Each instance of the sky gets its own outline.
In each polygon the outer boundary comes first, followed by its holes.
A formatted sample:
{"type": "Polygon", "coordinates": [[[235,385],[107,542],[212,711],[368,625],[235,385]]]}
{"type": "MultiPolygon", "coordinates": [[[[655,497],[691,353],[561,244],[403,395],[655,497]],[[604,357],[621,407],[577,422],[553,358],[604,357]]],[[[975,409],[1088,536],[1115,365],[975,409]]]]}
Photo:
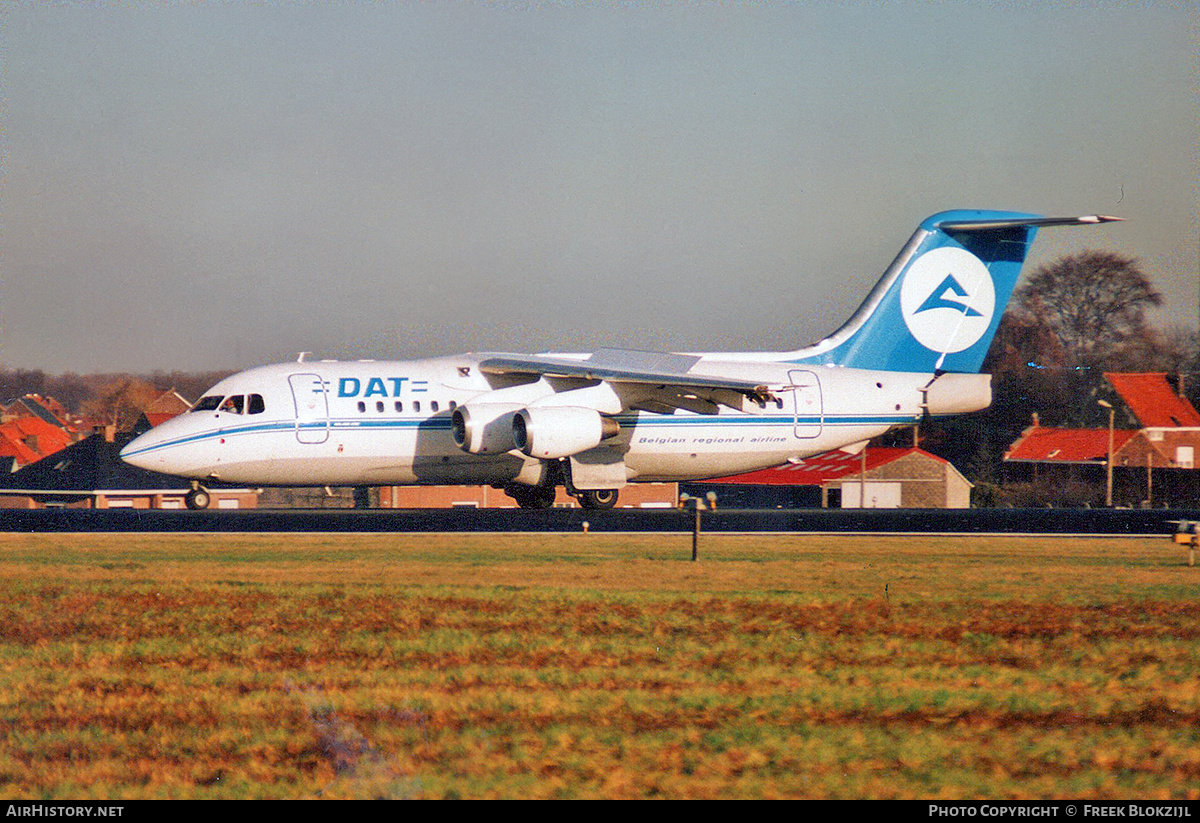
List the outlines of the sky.
{"type": "Polygon", "coordinates": [[[842,325],[925,216],[950,208],[995,208],[1049,214],[1114,214],[1128,222],[1041,231],[1027,269],[1091,247],[1135,257],[1165,299],[1155,323],[1195,328],[1200,320],[1200,12],[1195,2],[417,3],[41,3],[0,0],[0,366],[63,373],[236,369],[297,358],[388,359],[472,351],[588,351],[601,347],[696,351],[788,350],[813,342],[842,325]]]}

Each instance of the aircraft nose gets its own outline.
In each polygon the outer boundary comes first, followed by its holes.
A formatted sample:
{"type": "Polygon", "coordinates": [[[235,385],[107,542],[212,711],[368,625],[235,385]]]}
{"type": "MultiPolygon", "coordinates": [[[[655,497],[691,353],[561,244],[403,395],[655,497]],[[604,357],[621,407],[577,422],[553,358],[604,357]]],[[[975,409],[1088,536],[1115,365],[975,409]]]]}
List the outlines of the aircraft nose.
{"type": "Polygon", "coordinates": [[[169,420],[134,438],[119,451],[119,457],[124,462],[141,469],[174,476],[187,477],[207,476],[211,470],[201,447],[199,451],[193,442],[195,434],[188,426],[188,421],[169,420]]]}
{"type": "Polygon", "coordinates": [[[139,468],[146,469],[151,469],[149,454],[147,450],[151,443],[148,438],[149,432],[135,438],[119,450],[119,456],[122,461],[139,468]]]}
{"type": "Polygon", "coordinates": [[[136,437],[122,448],[119,452],[120,459],[133,466],[146,470],[162,472],[166,469],[166,449],[162,448],[166,442],[163,433],[155,430],[150,430],[136,437]]]}

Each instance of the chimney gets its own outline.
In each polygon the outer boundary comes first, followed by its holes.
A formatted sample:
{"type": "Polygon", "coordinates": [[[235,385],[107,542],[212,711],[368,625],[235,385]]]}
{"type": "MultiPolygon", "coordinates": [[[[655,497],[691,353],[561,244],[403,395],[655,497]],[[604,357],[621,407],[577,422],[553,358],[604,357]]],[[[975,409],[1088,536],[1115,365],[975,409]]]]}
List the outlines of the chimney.
{"type": "Polygon", "coordinates": [[[1032,426],[1037,427],[1040,425],[1039,420],[1039,416],[1037,412],[1033,412],[1031,416],[1032,420],[1032,426]]]}

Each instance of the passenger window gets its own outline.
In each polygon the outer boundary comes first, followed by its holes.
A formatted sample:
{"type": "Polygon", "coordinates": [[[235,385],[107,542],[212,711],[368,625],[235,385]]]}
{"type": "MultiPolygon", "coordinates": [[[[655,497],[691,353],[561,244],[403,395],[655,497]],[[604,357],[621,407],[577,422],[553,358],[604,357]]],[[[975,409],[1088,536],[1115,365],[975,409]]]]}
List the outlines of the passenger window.
{"type": "Polygon", "coordinates": [[[265,404],[262,396],[258,394],[251,394],[248,398],[248,413],[253,415],[263,413],[265,410],[265,404]]]}
{"type": "Polygon", "coordinates": [[[376,401],[376,411],[380,413],[384,411],[384,403],[381,401],[376,401]]]}
{"type": "Polygon", "coordinates": [[[201,398],[193,407],[191,411],[195,412],[212,411],[216,410],[220,404],[222,399],[222,395],[214,395],[201,398]]]}
{"type": "Polygon", "coordinates": [[[241,415],[243,412],[244,400],[244,396],[240,395],[227,397],[220,407],[218,411],[241,415]]]}
{"type": "Polygon", "coordinates": [[[420,412],[420,402],[418,401],[414,401],[413,404],[413,408],[414,412],[420,412]]]}
{"type": "Polygon", "coordinates": [[[364,401],[359,401],[357,404],[358,412],[366,412],[366,406],[364,401]]]}
{"type": "Polygon", "coordinates": [[[438,401],[431,401],[431,411],[435,413],[439,411],[439,405],[438,401]]]}
{"type": "Polygon", "coordinates": [[[394,405],[396,412],[403,412],[403,405],[401,401],[396,401],[394,405]]]}

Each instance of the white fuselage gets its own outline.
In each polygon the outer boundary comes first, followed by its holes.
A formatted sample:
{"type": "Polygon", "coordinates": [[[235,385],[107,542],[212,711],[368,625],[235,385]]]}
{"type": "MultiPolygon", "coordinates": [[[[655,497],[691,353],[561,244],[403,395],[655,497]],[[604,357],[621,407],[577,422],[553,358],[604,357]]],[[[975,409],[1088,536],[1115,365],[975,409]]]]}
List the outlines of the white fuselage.
{"type": "MultiPolygon", "coordinates": [[[[842,447],[855,447],[894,427],[913,424],[925,415],[957,414],[986,408],[991,402],[990,376],[979,373],[1036,232],[1040,227],[1100,224],[1116,220],[1107,216],[1053,217],[992,210],[953,210],[925,219],[850,319],[825,340],[795,351],[736,354],[687,354],[605,349],[589,354],[469,354],[403,362],[301,362],[252,369],[223,380],[189,412],[137,437],[122,450],[121,457],[134,465],[195,480],[260,485],[488,484],[501,486],[523,506],[549,505],[559,484],[590,507],[610,506],[625,483],[713,478],[776,466],[842,447]]],[[[200,505],[203,489],[194,489],[190,504],[200,505]]]]}
{"type": "MultiPolygon", "coordinates": [[[[543,462],[514,449],[497,454],[471,454],[456,445],[450,428],[453,409],[498,391],[496,379],[479,372],[480,355],[469,354],[411,361],[299,362],[254,368],[221,381],[205,397],[240,398],[240,410],[196,409],[164,423],[135,439],[122,452],[123,459],[144,468],[194,479],[257,485],[359,485],[539,483],[543,462]]],[[[986,407],[991,398],[985,375],[947,375],[968,380],[939,408],[926,398],[933,374],[871,371],[706,355],[700,360],[705,373],[790,387],[760,405],[747,399],[739,410],[722,405],[712,414],[677,409],[671,413],[627,409],[611,416],[620,429],[602,448],[622,455],[627,482],[673,481],[721,476],[775,466],[870,439],[894,427],[919,421],[928,402],[932,413],[954,413],[986,407]]],[[[520,403],[535,404],[568,390],[596,386],[597,382],[543,377],[501,388],[520,403]]]]}

